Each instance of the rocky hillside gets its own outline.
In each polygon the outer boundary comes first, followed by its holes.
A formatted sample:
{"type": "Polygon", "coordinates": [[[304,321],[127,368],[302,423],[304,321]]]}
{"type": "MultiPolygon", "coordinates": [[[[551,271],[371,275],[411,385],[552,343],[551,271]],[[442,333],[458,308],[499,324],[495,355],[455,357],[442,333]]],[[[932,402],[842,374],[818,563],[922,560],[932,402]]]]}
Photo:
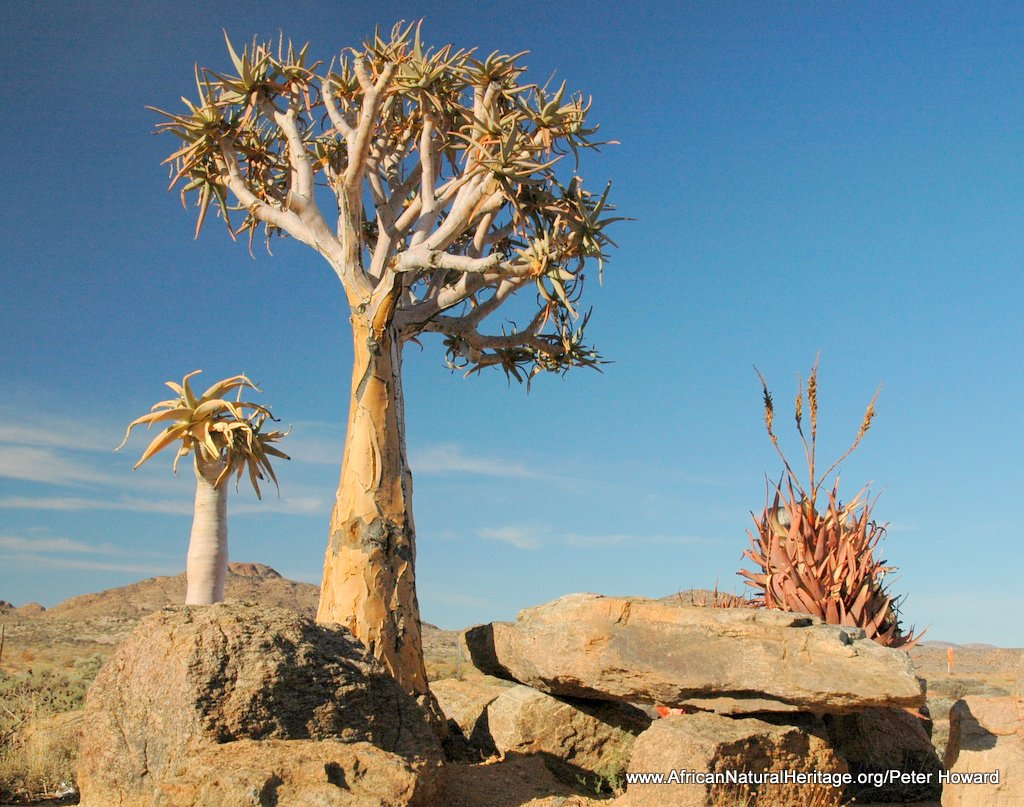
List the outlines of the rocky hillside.
{"type": "MultiPolygon", "coordinates": [[[[70,598],[48,610],[34,603],[19,608],[0,600],[0,625],[4,626],[6,635],[0,669],[7,672],[68,666],[78,659],[99,655],[104,658],[130,633],[141,618],[164,607],[184,602],[186,581],[183,574],[149,578],[127,586],[70,598]]],[[[312,618],[316,611],[319,586],[288,579],[269,566],[257,563],[229,563],[225,600],[253,602],[292,609],[312,618]]],[[[457,634],[424,624],[425,651],[431,666],[438,665],[439,673],[450,674],[457,662],[457,634]]]]}
{"type": "MultiPolygon", "coordinates": [[[[125,619],[136,620],[165,606],[184,602],[186,587],[185,574],[170,577],[154,577],[123,587],[70,598],[46,612],[44,619],[66,621],[125,619]]],[[[271,567],[258,563],[230,563],[226,585],[226,599],[255,601],[268,605],[292,608],[312,617],[315,613],[319,588],[311,584],[288,580],[271,567]]]]}

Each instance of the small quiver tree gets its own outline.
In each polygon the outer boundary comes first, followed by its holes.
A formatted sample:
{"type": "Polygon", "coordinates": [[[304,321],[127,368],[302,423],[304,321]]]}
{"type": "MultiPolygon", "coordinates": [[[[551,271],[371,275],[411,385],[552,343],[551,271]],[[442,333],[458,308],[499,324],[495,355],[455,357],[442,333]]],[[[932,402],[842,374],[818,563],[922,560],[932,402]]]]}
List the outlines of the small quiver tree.
{"type": "Polygon", "coordinates": [[[245,375],[239,375],[219,381],[197,397],[192,390],[190,380],[201,371],[196,370],[184,377],[181,384],[165,382],[179,397],[155,403],[150,413],[132,421],[118,450],[125,445],[135,426],[169,422],[168,426],[152,440],[133,469],[137,469],[151,457],[165,448],[180,442],[171,468],[176,472],[179,459],[192,453],[196,484],[193,524],[187,556],[186,574],[187,580],[186,604],[210,604],[223,601],[228,559],[227,530],[227,482],[233,474],[237,485],[243,474],[247,474],[257,496],[261,498],[259,482],[269,477],[276,486],[277,482],[269,457],[290,458],[271,444],[281,439],[286,433],[264,430],[266,420],[274,420],[267,407],[239,400],[243,389],[259,390],[245,375]],[[222,397],[236,388],[239,395],[234,402],[222,397]]]}
{"type": "Polygon", "coordinates": [[[809,376],[806,389],[800,381],[795,406],[796,427],[802,440],[809,471],[809,485],[804,488],[782,451],[773,428],[774,405],[764,377],[758,372],[763,388],[766,429],[785,466],[784,482],[770,485],[765,508],[754,520],[757,535],[748,531],[751,547],[742,553],[759,567],[756,572],[744,569],[739,572],[756,593],[753,603],[764,607],[814,615],[831,624],[862,627],[868,637],[883,645],[909,649],[921,638],[903,630],[900,621],[900,597],[892,597],[882,583],[884,577],[895,569],[874,557],[886,529],[871,518],[874,505],[866,486],[845,504],[838,499],[839,477],[822,496],[823,485],[844,459],[852,453],[872,425],[878,393],[871,399],[853,445],[818,478],[816,474],[816,440],[818,413],[817,361],[809,376]],[[805,394],[810,418],[810,440],[806,440],[803,429],[803,410],[805,394]]]}
{"type": "Polygon", "coordinates": [[[197,234],[213,204],[234,237],[264,228],[266,237],[291,236],[319,253],[341,283],[348,302],[354,357],[346,443],[326,554],[317,620],[346,625],[412,694],[427,695],[415,582],[415,531],[412,512],[412,479],[407,460],[401,367],[403,345],[429,332],[442,337],[448,366],[471,374],[491,366],[527,383],[539,372],[598,366],[599,355],[583,341],[587,316],[579,317],[578,302],[591,258],[600,269],[609,242],[607,190],[595,195],[585,189],[574,162],[563,157],[596,147],[584,97],[522,81],[521,54],[475,58],[473,51],[423,47],[419,25],[398,24],[387,38],[377,35],[346,51],[326,69],[290,44],[254,42],[240,54],[227,42],[234,73],[196,67],[198,98],[179,113],[157,111],[167,119],[157,129],[178,136],[181,145],[170,157],[173,184],[195,197],[198,207],[197,234]],[[515,297],[524,316],[494,327],[495,313],[515,297]]]}

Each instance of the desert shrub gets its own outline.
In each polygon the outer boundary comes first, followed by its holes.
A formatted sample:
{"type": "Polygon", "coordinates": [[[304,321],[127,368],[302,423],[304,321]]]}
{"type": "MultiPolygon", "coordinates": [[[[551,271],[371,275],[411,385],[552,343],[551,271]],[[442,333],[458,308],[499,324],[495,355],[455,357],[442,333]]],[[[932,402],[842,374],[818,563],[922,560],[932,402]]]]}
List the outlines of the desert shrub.
{"type": "Polygon", "coordinates": [[[79,723],[75,716],[66,714],[82,708],[87,690],[102,665],[102,657],[97,655],[75,661],[70,667],[62,669],[34,670],[0,677],[0,800],[29,800],[66,795],[74,790],[74,771],[77,758],[77,735],[79,723]]]}
{"type": "Polygon", "coordinates": [[[921,638],[903,630],[900,621],[900,597],[892,597],[883,585],[883,578],[894,569],[875,556],[886,529],[872,518],[874,503],[865,487],[846,503],[839,501],[838,480],[823,494],[823,485],[840,463],[853,452],[869,429],[875,414],[876,393],[870,403],[852,446],[820,476],[816,476],[816,441],[818,418],[817,375],[818,365],[816,361],[805,388],[799,383],[795,409],[796,426],[804,448],[809,470],[809,484],[804,488],[781,449],[773,428],[774,405],[764,377],[758,374],[763,386],[766,429],[785,466],[784,481],[769,486],[766,505],[759,516],[754,516],[756,535],[748,531],[750,546],[743,554],[760,568],[754,572],[744,569],[739,572],[756,592],[754,602],[762,606],[818,616],[829,623],[863,628],[868,636],[883,645],[908,649],[921,638]],[[803,409],[805,394],[809,412],[810,441],[804,436],[803,409]]]}
{"type": "Polygon", "coordinates": [[[805,807],[837,807],[842,802],[843,794],[842,789],[820,784],[804,785],[788,783],[779,785],[767,784],[756,789],[745,785],[714,785],[711,790],[709,804],[713,807],[791,807],[796,804],[805,807]]]}
{"type": "Polygon", "coordinates": [[[696,589],[680,590],[676,595],[677,601],[683,605],[716,609],[731,608],[744,608],[755,607],[754,601],[739,595],[719,591],[716,581],[715,589],[711,590],[696,589]]]}

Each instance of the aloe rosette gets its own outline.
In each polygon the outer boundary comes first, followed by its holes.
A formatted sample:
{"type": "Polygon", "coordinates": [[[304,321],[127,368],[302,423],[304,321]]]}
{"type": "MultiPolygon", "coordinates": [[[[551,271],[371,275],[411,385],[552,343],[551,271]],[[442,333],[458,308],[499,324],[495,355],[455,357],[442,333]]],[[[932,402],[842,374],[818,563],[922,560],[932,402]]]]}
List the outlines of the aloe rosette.
{"type": "Polygon", "coordinates": [[[904,631],[900,621],[901,597],[893,597],[882,581],[894,568],[875,557],[887,529],[872,518],[875,501],[869,498],[867,485],[846,503],[840,502],[838,475],[832,487],[823,493],[823,484],[860,443],[875,416],[876,393],[869,404],[853,445],[817,479],[815,457],[818,411],[816,362],[809,376],[806,391],[801,382],[796,400],[795,418],[808,463],[810,482],[805,490],[782,451],[773,428],[774,404],[763,375],[758,374],[763,386],[766,429],[785,466],[784,482],[770,483],[765,508],[754,518],[755,532],[748,531],[750,546],[742,555],[757,565],[757,571],[742,569],[739,573],[756,592],[753,602],[761,606],[814,615],[831,624],[861,627],[868,637],[883,645],[908,649],[923,636],[904,631]],[[803,405],[805,393],[810,413],[811,436],[809,442],[803,432],[803,405]]]}

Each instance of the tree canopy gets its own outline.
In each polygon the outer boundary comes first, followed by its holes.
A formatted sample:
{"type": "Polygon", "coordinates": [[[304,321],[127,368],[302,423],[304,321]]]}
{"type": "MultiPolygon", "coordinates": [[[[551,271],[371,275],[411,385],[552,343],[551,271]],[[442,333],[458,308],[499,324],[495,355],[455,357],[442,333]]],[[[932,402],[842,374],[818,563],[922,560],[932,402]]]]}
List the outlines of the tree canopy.
{"type": "Polygon", "coordinates": [[[398,24],[385,39],[378,32],[359,48],[346,49],[327,67],[309,57],[309,46],[254,41],[240,53],[227,41],[234,73],[196,66],[197,101],[184,98],[185,112],[165,112],[157,130],[175,133],[183,142],[168,159],[184,204],[191,195],[198,207],[197,237],[213,205],[234,237],[265,231],[268,249],[273,236],[291,236],[320,252],[343,283],[352,310],[366,316],[377,336],[389,327],[402,342],[429,331],[443,335],[447,364],[468,374],[496,365],[521,382],[544,370],[563,371],[573,366],[596,366],[602,359],[583,339],[587,318],[578,311],[588,259],[595,259],[600,274],[610,241],[605,230],[614,220],[606,186],[600,194],[587,191],[577,170],[581,151],[601,146],[587,120],[591,102],[580,94],[523,81],[522,54],[479,57],[471,50],[424,48],[418,24],[398,24]],[[514,294],[532,287],[536,293],[536,311],[530,305],[525,322],[491,325],[495,311],[514,294]]]}

